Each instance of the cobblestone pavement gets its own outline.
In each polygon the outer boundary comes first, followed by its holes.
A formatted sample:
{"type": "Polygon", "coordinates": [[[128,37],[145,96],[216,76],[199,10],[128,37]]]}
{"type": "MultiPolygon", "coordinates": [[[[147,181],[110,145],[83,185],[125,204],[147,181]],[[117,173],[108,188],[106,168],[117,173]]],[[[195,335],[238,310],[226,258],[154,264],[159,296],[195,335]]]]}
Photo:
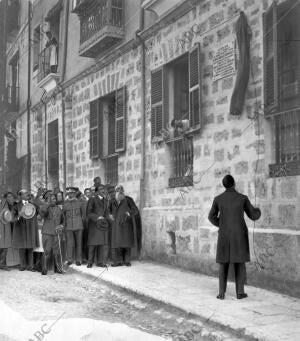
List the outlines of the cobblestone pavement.
{"type": "MultiPolygon", "coordinates": [[[[1,272],[0,293],[0,299],[28,320],[54,320],[64,313],[64,318],[88,318],[110,322],[120,322],[149,333],[177,340],[243,340],[237,335],[233,336],[228,331],[220,331],[208,321],[202,321],[191,315],[153,300],[132,294],[104,283],[100,279],[94,280],[85,277],[69,269],[66,275],[58,275],[51,273],[47,276],[42,276],[38,273],[22,272],[15,269],[8,272],[1,272]]],[[[99,274],[103,271],[99,267],[99,274]]]]}

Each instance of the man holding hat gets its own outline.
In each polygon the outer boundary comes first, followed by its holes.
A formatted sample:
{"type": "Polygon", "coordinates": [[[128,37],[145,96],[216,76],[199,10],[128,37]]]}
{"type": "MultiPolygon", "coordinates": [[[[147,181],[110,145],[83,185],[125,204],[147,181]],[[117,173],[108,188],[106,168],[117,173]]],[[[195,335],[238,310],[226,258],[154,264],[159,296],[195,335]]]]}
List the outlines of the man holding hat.
{"type": "Polygon", "coordinates": [[[16,220],[14,224],[12,243],[12,247],[19,249],[20,267],[20,271],[28,270],[29,271],[34,271],[33,256],[33,248],[39,247],[38,224],[37,219],[36,206],[30,203],[30,193],[26,190],[21,190],[17,193],[20,199],[16,206],[15,214],[16,220]]]}
{"type": "Polygon", "coordinates": [[[107,249],[109,233],[109,227],[107,207],[107,201],[104,196],[105,194],[105,185],[99,185],[96,189],[95,196],[91,198],[88,202],[87,209],[87,216],[89,220],[88,225],[88,263],[87,267],[91,268],[94,260],[95,253],[96,247],[100,247],[100,259],[99,266],[104,267],[106,266],[107,258],[107,249]]]}
{"type": "Polygon", "coordinates": [[[71,265],[73,262],[73,254],[75,250],[76,265],[80,266],[82,262],[82,242],[83,226],[83,222],[85,214],[84,210],[84,206],[82,202],[76,198],[77,191],[77,187],[66,187],[67,197],[63,205],[63,212],[65,216],[65,228],[67,247],[67,251],[68,265],[71,265]]]}
{"type": "Polygon", "coordinates": [[[3,197],[4,201],[1,203],[0,220],[0,270],[8,270],[6,263],[6,259],[8,248],[12,247],[12,225],[13,215],[12,211],[14,206],[14,195],[10,192],[6,192],[3,197]]]}
{"type": "Polygon", "coordinates": [[[235,189],[235,180],[231,175],[227,175],[223,178],[222,183],[226,190],[220,195],[215,197],[208,218],[211,223],[219,228],[218,236],[216,262],[219,263],[219,290],[218,299],[224,299],[226,290],[228,272],[230,263],[234,263],[236,290],[237,299],[243,299],[248,297],[244,290],[244,286],[246,279],[246,270],[245,263],[250,261],[249,247],[248,230],[244,218],[244,211],[251,220],[258,220],[261,215],[260,209],[252,206],[247,196],[239,193],[235,189]]]}

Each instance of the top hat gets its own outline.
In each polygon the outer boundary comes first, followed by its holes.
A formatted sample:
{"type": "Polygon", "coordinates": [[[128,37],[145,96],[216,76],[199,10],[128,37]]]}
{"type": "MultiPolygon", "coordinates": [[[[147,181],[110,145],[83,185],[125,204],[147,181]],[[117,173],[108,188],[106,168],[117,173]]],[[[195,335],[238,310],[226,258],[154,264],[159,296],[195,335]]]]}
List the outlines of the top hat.
{"type": "Polygon", "coordinates": [[[23,205],[20,212],[20,216],[21,216],[25,219],[29,219],[33,218],[36,213],[36,208],[33,204],[29,203],[23,205]]]}
{"type": "Polygon", "coordinates": [[[11,211],[7,208],[3,208],[0,213],[0,220],[3,224],[7,224],[11,222],[12,222],[13,218],[13,215],[11,211]]]}

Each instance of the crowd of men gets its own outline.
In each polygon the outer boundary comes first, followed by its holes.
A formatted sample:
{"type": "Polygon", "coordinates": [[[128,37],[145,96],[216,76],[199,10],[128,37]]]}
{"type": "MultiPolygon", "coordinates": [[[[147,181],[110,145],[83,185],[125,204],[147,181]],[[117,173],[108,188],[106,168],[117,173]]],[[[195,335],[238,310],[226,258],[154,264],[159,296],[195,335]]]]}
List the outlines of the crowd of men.
{"type": "Polygon", "coordinates": [[[102,185],[101,180],[98,176],[94,181],[94,186],[85,189],[83,193],[76,187],[66,187],[66,198],[63,192],[58,188],[51,190],[44,188],[39,188],[36,197],[26,190],[19,190],[16,196],[11,192],[6,192],[1,200],[0,223],[0,270],[9,270],[6,264],[6,260],[8,248],[18,249],[20,262],[19,271],[39,271],[45,276],[52,265],[55,272],[63,274],[65,264],[70,265],[74,263],[78,266],[86,264],[89,269],[95,264],[101,267],[106,267],[109,262],[114,266],[131,266],[131,248],[136,248],[138,255],[141,249],[141,243],[142,227],[140,213],[133,199],[125,194],[123,186],[102,185]]]}

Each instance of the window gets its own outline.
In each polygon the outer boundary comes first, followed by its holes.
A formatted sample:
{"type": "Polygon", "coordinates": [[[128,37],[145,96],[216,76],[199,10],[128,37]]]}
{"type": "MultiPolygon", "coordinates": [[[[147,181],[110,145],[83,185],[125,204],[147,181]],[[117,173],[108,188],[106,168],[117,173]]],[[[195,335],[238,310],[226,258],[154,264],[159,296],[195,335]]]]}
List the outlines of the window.
{"type": "Polygon", "coordinates": [[[118,177],[118,153],[125,151],[126,143],[126,91],[124,87],[113,92],[90,103],[90,156],[92,159],[101,158],[105,164],[106,174],[106,182],[113,184],[117,183],[118,177]]]}
{"type": "Polygon", "coordinates": [[[298,42],[300,34],[300,3],[289,0],[277,5],[274,1],[269,9],[264,15],[264,91],[265,111],[266,117],[273,117],[274,146],[275,164],[270,165],[270,176],[277,176],[300,174],[300,126],[299,122],[300,116],[300,45],[298,42]]]}
{"type": "Polygon", "coordinates": [[[9,83],[7,86],[7,92],[6,96],[7,96],[6,102],[8,106],[9,111],[18,111],[19,103],[19,53],[17,52],[10,61],[9,64],[9,83]]]}
{"type": "Polygon", "coordinates": [[[38,26],[34,31],[33,49],[33,71],[37,70],[38,68],[38,58],[40,51],[40,26],[38,26]]]}
{"type": "Polygon", "coordinates": [[[187,121],[189,126],[192,130],[196,130],[201,127],[201,95],[200,91],[201,87],[200,70],[200,48],[198,43],[188,54],[184,55],[177,59],[152,72],[151,83],[151,132],[152,140],[156,140],[164,135],[165,130],[170,131],[170,124],[173,119],[182,121],[183,120],[187,121]]]}
{"type": "Polygon", "coordinates": [[[58,120],[56,120],[48,124],[48,171],[50,175],[55,176],[58,180],[59,172],[59,146],[58,125],[58,120]]]}

